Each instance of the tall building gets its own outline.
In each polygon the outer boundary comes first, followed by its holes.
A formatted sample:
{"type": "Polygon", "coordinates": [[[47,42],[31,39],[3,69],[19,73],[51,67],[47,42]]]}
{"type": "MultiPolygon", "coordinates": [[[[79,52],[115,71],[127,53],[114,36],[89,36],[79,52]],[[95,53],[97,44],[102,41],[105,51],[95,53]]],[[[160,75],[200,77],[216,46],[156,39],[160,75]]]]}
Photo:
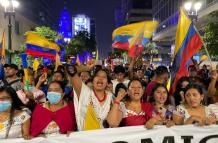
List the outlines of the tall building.
{"type": "Polygon", "coordinates": [[[152,18],[152,0],[121,0],[121,5],[115,9],[115,26],[118,27],[125,24],[137,22],[145,20],[151,20],[152,18]]]}
{"type": "Polygon", "coordinates": [[[60,15],[59,28],[59,32],[65,39],[68,38],[66,39],[71,39],[72,37],[72,31],[71,18],[69,12],[67,10],[66,5],[60,15]]]}
{"type": "Polygon", "coordinates": [[[17,10],[17,12],[24,16],[32,21],[33,21],[38,25],[43,25],[51,27],[55,29],[57,29],[57,25],[54,24],[57,23],[56,19],[57,15],[52,14],[54,13],[52,7],[54,3],[54,1],[52,0],[19,0],[20,6],[17,10]]]}
{"type": "Polygon", "coordinates": [[[91,27],[90,28],[91,24],[91,20],[88,16],[81,14],[79,14],[73,17],[72,18],[72,29],[73,35],[76,35],[79,31],[83,31],[85,30],[90,33],[91,27]]]}

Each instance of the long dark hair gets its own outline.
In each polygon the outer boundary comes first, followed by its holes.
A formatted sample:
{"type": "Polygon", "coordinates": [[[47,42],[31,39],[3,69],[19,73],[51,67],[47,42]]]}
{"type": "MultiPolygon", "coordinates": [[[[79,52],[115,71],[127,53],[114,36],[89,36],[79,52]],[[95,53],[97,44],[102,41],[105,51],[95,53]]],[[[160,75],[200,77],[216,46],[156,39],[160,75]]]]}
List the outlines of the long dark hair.
{"type": "Polygon", "coordinates": [[[13,121],[15,110],[21,110],[21,106],[25,106],[24,105],[20,100],[18,97],[17,93],[16,92],[12,87],[8,86],[5,86],[0,88],[0,93],[2,92],[6,92],[11,98],[11,103],[12,101],[11,106],[12,104],[9,117],[9,127],[7,129],[6,133],[5,138],[8,138],[9,132],[11,127],[13,123],[13,121]]]}
{"type": "Polygon", "coordinates": [[[152,91],[152,95],[153,95],[149,100],[150,103],[155,103],[155,101],[154,94],[157,89],[161,87],[163,87],[167,92],[167,99],[165,103],[165,105],[168,105],[170,103],[169,98],[169,93],[165,85],[163,84],[159,84],[158,82],[153,89],[152,91]]]}

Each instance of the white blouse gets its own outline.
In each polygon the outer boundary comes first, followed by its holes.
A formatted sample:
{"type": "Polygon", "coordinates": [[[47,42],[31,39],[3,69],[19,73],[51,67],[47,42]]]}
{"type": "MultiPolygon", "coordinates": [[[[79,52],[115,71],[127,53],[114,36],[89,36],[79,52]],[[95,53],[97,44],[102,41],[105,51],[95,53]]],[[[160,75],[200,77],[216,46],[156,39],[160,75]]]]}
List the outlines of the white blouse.
{"type": "Polygon", "coordinates": [[[106,99],[103,105],[100,105],[100,104],[97,98],[94,93],[93,89],[89,88],[88,86],[83,83],[82,82],[82,86],[80,95],[79,100],[74,89],[74,102],[76,118],[78,130],[83,130],[84,121],[86,117],[87,109],[88,105],[89,106],[91,102],[92,104],[97,117],[99,120],[101,124],[102,129],[103,127],[103,122],[106,118],[108,114],[109,110],[110,112],[110,108],[112,101],[112,93],[108,92],[106,94],[106,99]]]}
{"type": "MultiPolygon", "coordinates": [[[[27,111],[22,111],[22,112],[13,118],[13,122],[10,129],[8,136],[8,138],[15,138],[22,137],[22,124],[28,120],[28,118],[29,120],[31,116],[29,115],[27,111]]],[[[2,139],[6,137],[6,133],[8,128],[9,128],[9,121],[7,121],[9,120],[5,121],[2,123],[0,123],[0,139],[2,139]]]]}

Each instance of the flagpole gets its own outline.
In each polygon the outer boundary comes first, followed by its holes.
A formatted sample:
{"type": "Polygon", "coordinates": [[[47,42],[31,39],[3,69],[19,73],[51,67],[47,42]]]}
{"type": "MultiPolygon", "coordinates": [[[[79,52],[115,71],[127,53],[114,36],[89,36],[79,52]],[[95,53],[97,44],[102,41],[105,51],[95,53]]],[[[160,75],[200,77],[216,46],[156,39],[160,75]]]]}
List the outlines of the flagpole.
{"type": "Polygon", "coordinates": [[[195,30],[198,34],[199,35],[202,42],[203,42],[203,46],[205,50],[208,57],[209,61],[211,65],[211,69],[212,67],[212,61],[207,48],[205,43],[204,42],[202,37],[194,25],[195,30]]]}

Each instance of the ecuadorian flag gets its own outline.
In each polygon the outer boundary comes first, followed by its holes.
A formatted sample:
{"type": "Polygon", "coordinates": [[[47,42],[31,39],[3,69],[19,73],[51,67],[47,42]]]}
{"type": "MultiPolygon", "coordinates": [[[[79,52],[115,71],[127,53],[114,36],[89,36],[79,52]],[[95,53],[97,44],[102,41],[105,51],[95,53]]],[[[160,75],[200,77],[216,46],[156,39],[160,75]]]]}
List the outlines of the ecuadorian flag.
{"type": "Polygon", "coordinates": [[[200,36],[192,22],[186,14],[184,10],[181,7],[180,14],[177,30],[175,46],[174,59],[172,67],[172,82],[171,93],[174,93],[177,82],[182,76],[184,76],[188,75],[187,68],[188,61],[189,61],[192,56],[196,53],[196,51],[202,47],[203,47],[203,42],[200,36]]]}
{"type": "Polygon", "coordinates": [[[158,25],[158,22],[156,21],[142,21],[144,22],[140,22],[126,25],[118,28],[113,31],[113,36],[112,34],[113,42],[112,47],[115,48],[126,50],[130,51],[129,52],[129,56],[133,57],[134,56],[138,54],[136,53],[143,50],[143,49],[149,41],[153,33],[156,29],[158,25]]]}
{"type": "Polygon", "coordinates": [[[28,34],[27,32],[26,39],[26,52],[28,55],[37,56],[41,57],[48,58],[55,60],[56,57],[56,53],[60,51],[60,49],[58,45],[47,40],[46,38],[42,37],[39,36],[33,33],[29,32],[28,34]]]}

